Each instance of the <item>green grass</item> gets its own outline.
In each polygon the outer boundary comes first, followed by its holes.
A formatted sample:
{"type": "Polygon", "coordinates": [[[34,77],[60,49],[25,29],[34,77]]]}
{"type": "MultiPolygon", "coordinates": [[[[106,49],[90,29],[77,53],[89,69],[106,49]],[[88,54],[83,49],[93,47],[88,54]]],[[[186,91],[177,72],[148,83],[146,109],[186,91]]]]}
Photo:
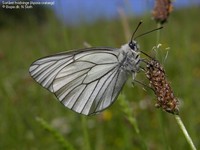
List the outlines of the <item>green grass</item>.
{"type": "MultiPolygon", "coordinates": [[[[30,77],[28,71],[30,64],[35,60],[44,56],[71,49],[82,48],[84,40],[94,46],[104,46],[119,47],[126,42],[122,25],[120,20],[106,21],[102,20],[96,23],[88,25],[84,24],[77,27],[71,27],[62,25],[51,16],[47,23],[41,25],[31,24],[33,25],[18,24],[13,27],[5,27],[0,29],[0,67],[1,71],[0,76],[0,149],[9,149],[13,150],[18,149],[48,149],[50,150],[66,148],[66,145],[72,149],[110,150],[115,149],[167,149],[190,149],[173,116],[154,107],[155,101],[155,97],[151,90],[144,91],[141,85],[136,84],[133,89],[129,81],[122,92],[123,95],[108,109],[99,115],[87,117],[74,113],[66,108],[56,100],[55,96],[37,84],[30,77]],[[38,117],[45,121],[45,124],[38,121],[38,117]],[[64,147],[61,138],[65,138],[64,147]],[[45,127],[46,122],[50,128],[45,127]]],[[[199,138],[200,130],[200,116],[199,118],[200,106],[199,94],[200,86],[200,41],[199,14],[200,12],[198,8],[192,8],[172,13],[168,22],[165,27],[161,32],[160,42],[162,43],[161,51],[159,51],[160,61],[165,57],[166,52],[165,48],[170,47],[168,58],[164,63],[169,82],[170,80],[176,96],[180,98],[181,103],[180,110],[180,115],[184,123],[196,146],[200,148],[200,142],[199,138]]],[[[155,22],[151,20],[150,14],[136,19],[129,18],[129,24],[132,30],[137,25],[138,21],[142,19],[144,23],[140,29],[140,33],[156,27],[155,22]]],[[[147,53],[152,54],[151,48],[156,45],[156,33],[152,33],[138,39],[141,49],[147,53]]],[[[138,73],[137,79],[147,82],[142,73],[138,73]]]]}

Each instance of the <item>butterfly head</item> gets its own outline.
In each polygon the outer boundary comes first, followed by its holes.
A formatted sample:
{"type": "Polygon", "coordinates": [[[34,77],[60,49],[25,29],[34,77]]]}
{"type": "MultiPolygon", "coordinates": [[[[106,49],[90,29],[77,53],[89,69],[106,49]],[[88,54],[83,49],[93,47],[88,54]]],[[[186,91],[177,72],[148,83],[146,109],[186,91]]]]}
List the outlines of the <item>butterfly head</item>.
{"type": "Polygon", "coordinates": [[[137,52],[135,51],[139,51],[139,46],[135,40],[137,37],[135,39],[134,35],[135,37],[135,34],[142,23],[142,21],[140,21],[137,26],[131,37],[130,42],[129,41],[128,45],[131,50],[132,51],[137,52]]]}
{"type": "Polygon", "coordinates": [[[140,50],[139,49],[139,46],[135,40],[131,40],[128,45],[129,46],[131,50],[136,51],[140,50]]]}

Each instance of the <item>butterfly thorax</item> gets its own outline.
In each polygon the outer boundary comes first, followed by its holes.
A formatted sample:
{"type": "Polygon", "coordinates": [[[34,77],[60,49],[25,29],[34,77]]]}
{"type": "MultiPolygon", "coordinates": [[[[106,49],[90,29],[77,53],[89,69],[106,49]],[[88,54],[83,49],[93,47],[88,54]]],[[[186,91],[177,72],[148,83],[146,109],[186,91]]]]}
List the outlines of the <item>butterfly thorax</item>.
{"type": "Polygon", "coordinates": [[[131,48],[129,44],[126,44],[121,46],[122,52],[121,56],[122,55],[121,59],[122,57],[123,59],[121,61],[121,65],[123,69],[131,73],[131,74],[135,74],[139,70],[140,56],[139,48],[136,42],[134,41],[133,40],[134,44],[134,47],[131,48]]]}

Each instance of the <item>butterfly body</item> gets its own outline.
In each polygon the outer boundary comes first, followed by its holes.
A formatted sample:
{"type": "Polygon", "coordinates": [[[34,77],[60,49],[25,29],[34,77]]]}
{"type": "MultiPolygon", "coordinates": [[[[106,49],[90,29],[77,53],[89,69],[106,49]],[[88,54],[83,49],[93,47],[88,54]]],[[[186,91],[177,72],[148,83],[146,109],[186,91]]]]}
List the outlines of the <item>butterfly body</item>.
{"type": "Polygon", "coordinates": [[[129,44],[122,45],[121,49],[123,50],[123,58],[124,56],[122,63],[123,61],[122,68],[123,68],[127,71],[131,73],[135,73],[139,70],[140,56],[139,48],[136,42],[134,41],[133,41],[136,46],[135,45],[134,49],[131,49],[130,45],[129,47],[129,44]]]}

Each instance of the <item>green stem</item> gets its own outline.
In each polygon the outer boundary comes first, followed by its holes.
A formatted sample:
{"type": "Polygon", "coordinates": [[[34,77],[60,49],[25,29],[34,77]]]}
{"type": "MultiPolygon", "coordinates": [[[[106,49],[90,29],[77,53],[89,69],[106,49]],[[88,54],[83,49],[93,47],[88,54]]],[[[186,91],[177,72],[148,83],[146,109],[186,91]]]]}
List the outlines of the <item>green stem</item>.
{"type": "MultiPolygon", "coordinates": [[[[157,36],[156,41],[156,45],[158,45],[160,40],[160,31],[162,30],[157,30],[157,36]]],[[[161,27],[161,24],[159,22],[157,25],[157,28],[161,27]]]]}
{"type": "MultiPolygon", "coordinates": [[[[156,41],[156,47],[159,46],[157,45],[161,42],[160,41],[161,30],[157,30],[156,41]]],[[[161,24],[159,22],[157,25],[157,28],[161,27],[161,24]]],[[[158,57],[159,59],[158,54],[157,52],[155,54],[157,59],[158,57]]],[[[156,51],[157,51],[157,49],[158,48],[156,48],[156,51]]]]}
{"type": "Polygon", "coordinates": [[[62,147],[64,150],[74,150],[74,148],[71,143],[70,143],[57,131],[46,122],[43,118],[37,117],[36,120],[41,126],[54,136],[55,140],[58,141],[58,142],[62,147]]]}
{"type": "Polygon", "coordinates": [[[120,104],[122,107],[122,109],[125,114],[127,119],[130,123],[131,124],[135,131],[138,136],[138,138],[141,142],[142,149],[145,150],[147,149],[147,146],[145,142],[143,137],[142,136],[140,132],[136,118],[134,117],[132,109],[131,109],[129,101],[127,101],[125,96],[124,94],[120,94],[119,98],[120,104]]]}
{"type": "Polygon", "coordinates": [[[85,116],[81,116],[82,126],[84,137],[84,141],[85,139],[84,144],[84,149],[88,150],[92,149],[90,147],[90,142],[88,133],[87,124],[86,117],[85,116]]]}
{"type": "Polygon", "coordinates": [[[185,137],[192,150],[196,150],[196,148],[192,140],[185,127],[179,115],[174,115],[177,122],[185,137]]]}

